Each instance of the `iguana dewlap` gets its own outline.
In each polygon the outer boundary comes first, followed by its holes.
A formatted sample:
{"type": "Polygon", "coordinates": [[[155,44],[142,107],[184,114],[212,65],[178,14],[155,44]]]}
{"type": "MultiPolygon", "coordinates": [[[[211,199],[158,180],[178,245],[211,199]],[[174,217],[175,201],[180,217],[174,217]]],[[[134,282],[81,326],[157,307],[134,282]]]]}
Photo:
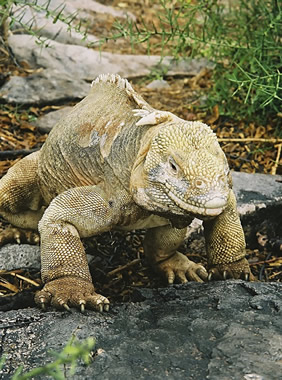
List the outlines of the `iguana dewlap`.
{"type": "Polygon", "coordinates": [[[252,277],[245,255],[245,244],[243,232],[238,215],[227,162],[214,134],[208,126],[200,122],[188,122],[177,117],[171,113],[155,110],[135,92],[129,83],[117,75],[102,75],[94,81],[89,95],[74,107],[71,112],[54,127],[40,151],[31,154],[14,165],[0,181],[0,214],[15,226],[22,228],[39,229],[41,240],[42,276],[45,286],[35,297],[37,304],[44,306],[49,303],[56,307],[76,306],[84,310],[84,306],[101,310],[108,310],[109,302],[105,297],[95,293],[81,239],[112,230],[148,229],[144,241],[144,251],[150,263],[172,283],[176,280],[183,282],[190,280],[201,282],[209,278],[252,277]],[[203,219],[209,270],[209,275],[201,265],[195,264],[176,250],[185,238],[187,227],[195,217],[203,219]]]}

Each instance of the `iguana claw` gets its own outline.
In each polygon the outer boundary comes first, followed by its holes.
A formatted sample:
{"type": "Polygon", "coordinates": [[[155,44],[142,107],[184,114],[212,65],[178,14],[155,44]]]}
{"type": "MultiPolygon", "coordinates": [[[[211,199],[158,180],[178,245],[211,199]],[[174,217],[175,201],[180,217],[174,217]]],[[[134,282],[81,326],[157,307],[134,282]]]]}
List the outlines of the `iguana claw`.
{"type": "Polygon", "coordinates": [[[85,311],[85,306],[91,309],[95,309],[101,312],[109,310],[109,302],[107,298],[95,293],[93,284],[80,278],[72,277],[63,277],[51,281],[46,284],[42,290],[37,292],[35,296],[35,301],[44,311],[47,305],[51,305],[58,309],[64,309],[68,311],[71,311],[70,307],[78,307],[82,313],[85,311]]]}
{"type": "Polygon", "coordinates": [[[250,268],[248,262],[245,258],[242,259],[232,263],[220,264],[215,265],[209,269],[208,278],[208,282],[212,279],[217,280],[225,280],[228,278],[238,279],[242,278],[246,281],[255,281],[255,279],[250,270],[250,268]]]}
{"type": "Polygon", "coordinates": [[[81,313],[84,313],[85,311],[85,304],[86,304],[84,300],[81,300],[80,303],[80,309],[81,313]]]}
{"type": "Polygon", "coordinates": [[[67,304],[65,303],[62,304],[62,305],[65,309],[66,310],[69,312],[71,312],[71,310],[67,304]]]}

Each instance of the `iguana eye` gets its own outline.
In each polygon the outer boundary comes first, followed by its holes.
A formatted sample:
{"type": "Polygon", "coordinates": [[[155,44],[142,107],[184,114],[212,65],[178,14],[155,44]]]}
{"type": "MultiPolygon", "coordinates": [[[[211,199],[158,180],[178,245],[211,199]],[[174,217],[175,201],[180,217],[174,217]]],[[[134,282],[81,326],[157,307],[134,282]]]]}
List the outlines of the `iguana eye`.
{"type": "Polygon", "coordinates": [[[170,168],[171,168],[172,172],[176,174],[178,171],[178,166],[172,157],[169,157],[169,162],[168,160],[169,164],[170,168]]]}

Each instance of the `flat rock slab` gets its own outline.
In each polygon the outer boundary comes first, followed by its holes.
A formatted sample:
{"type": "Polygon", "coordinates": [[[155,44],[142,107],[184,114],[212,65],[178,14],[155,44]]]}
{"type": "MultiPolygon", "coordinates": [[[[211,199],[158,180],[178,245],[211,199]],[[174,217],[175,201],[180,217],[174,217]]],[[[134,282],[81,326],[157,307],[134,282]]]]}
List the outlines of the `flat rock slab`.
{"type": "Polygon", "coordinates": [[[54,24],[53,18],[47,18],[44,11],[40,12],[36,12],[34,9],[27,5],[24,8],[21,4],[20,6],[13,6],[11,12],[14,12],[15,21],[12,26],[11,30],[17,30],[21,29],[23,24],[28,28],[36,33],[38,41],[46,41],[46,39],[52,39],[65,44],[76,44],[85,46],[92,43],[93,44],[97,43],[99,39],[92,35],[88,35],[84,38],[83,32],[79,33],[74,28],[70,30],[69,25],[58,19],[54,24]]]}
{"type": "Polygon", "coordinates": [[[29,35],[11,35],[8,42],[15,58],[20,62],[25,61],[32,69],[42,69],[40,73],[36,72],[28,77],[11,77],[0,89],[0,97],[7,103],[27,105],[37,105],[54,104],[65,101],[80,100],[89,93],[91,81],[101,74],[117,74],[127,78],[141,77],[150,74],[152,69],[157,67],[168,75],[195,75],[210,64],[204,59],[175,61],[166,56],[161,62],[161,56],[131,55],[114,54],[107,52],[99,52],[83,46],[67,44],[51,41],[49,47],[38,46],[34,37],[29,35]]]}
{"type": "Polygon", "coordinates": [[[242,281],[227,281],[203,284],[192,283],[155,290],[143,289],[136,291],[136,302],[128,304],[115,304],[109,313],[101,314],[88,310],[84,316],[75,310],[73,313],[49,311],[45,313],[33,308],[18,311],[0,312],[0,335],[1,353],[6,355],[6,363],[0,372],[1,380],[9,379],[19,365],[23,365],[25,371],[45,364],[55,359],[45,353],[51,350],[60,351],[73,335],[80,341],[90,336],[95,338],[96,344],[92,362],[87,368],[79,362],[73,379],[160,379],[227,380],[250,379],[251,373],[257,379],[272,380],[281,379],[282,367],[282,329],[281,325],[282,309],[282,283],[246,283],[242,281]]]}
{"type": "Polygon", "coordinates": [[[36,0],[36,7],[27,5],[12,5],[10,12],[13,16],[14,20],[11,26],[11,30],[21,30],[23,24],[31,30],[34,31],[40,40],[52,39],[65,44],[75,44],[84,46],[95,43],[99,46],[98,38],[86,32],[84,28],[80,26],[80,33],[74,27],[70,28],[68,23],[58,19],[54,23],[54,16],[59,14],[67,20],[74,18],[77,24],[86,22],[93,24],[96,22],[98,14],[106,14],[116,18],[129,18],[134,21],[136,19],[134,15],[128,12],[105,5],[95,1],[83,0],[49,0],[47,3],[46,0],[36,0]],[[54,13],[53,17],[47,17],[47,10],[54,13]]]}
{"type": "Polygon", "coordinates": [[[64,74],[71,76],[73,80],[86,80],[91,81],[101,74],[118,74],[127,78],[133,78],[143,76],[150,74],[151,70],[157,66],[164,69],[167,75],[195,75],[208,66],[212,67],[210,63],[205,59],[193,59],[176,61],[169,57],[165,57],[161,60],[160,56],[118,54],[93,50],[83,46],[73,45],[60,43],[52,40],[49,47],[44,48],[37,43],[35,37],[28,35],[11,35],[8,39],[8,44],[17,60],[21,61],[25,61],[33,68],[39,68],[52,69],[64,74]]]}
{"type": "Polygon", "coordinates": [[[255,173],[251,174],[242,172],[232,172],[233,188],[237,199],[238,209],[241,216],[247,213],[253,212],[258,208],[264,208],[270,205],[274,205],[282,202],[282,176],[276,175],[271,175],[255,173]]]}
{"type": "Polygon", "coordinates": [[[36,105],[40,106],[57,103],[79,100],[85,97],[90,92],[90,84],[83,81],[73,81],[71,77],[65,74],[61,74],[53,70],[45,70],[39,73],[35,73],[27,77],[13,76],[10,79],[0,90],[0,97],[8,103],[17,104],[21,104],[26,106],[31,105],[36,105]]]}

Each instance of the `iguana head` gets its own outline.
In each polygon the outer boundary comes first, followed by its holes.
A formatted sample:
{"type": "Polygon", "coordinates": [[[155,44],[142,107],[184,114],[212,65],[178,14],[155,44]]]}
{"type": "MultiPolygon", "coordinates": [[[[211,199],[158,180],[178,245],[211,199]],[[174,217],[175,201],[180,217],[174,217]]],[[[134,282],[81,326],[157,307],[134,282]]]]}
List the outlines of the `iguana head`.
{"type": "MultiPolygon", "coordinates": [[[[188,122],[178,118],[172,114],[159,111],[156,117],[162,123],[156,126],[149,145],[143,149],[133,169],[131,184],[134,199],[138,204],[152,211],[184,215],[195,215],[199,217],[219,215],[226,207],[230,186],[229,169],[226,158],[218,143],[216,136],[208,126],[200,122],[188,122]]],[[[148,115],[139,121],[138,125],[148,124],[148,115]]]]}

